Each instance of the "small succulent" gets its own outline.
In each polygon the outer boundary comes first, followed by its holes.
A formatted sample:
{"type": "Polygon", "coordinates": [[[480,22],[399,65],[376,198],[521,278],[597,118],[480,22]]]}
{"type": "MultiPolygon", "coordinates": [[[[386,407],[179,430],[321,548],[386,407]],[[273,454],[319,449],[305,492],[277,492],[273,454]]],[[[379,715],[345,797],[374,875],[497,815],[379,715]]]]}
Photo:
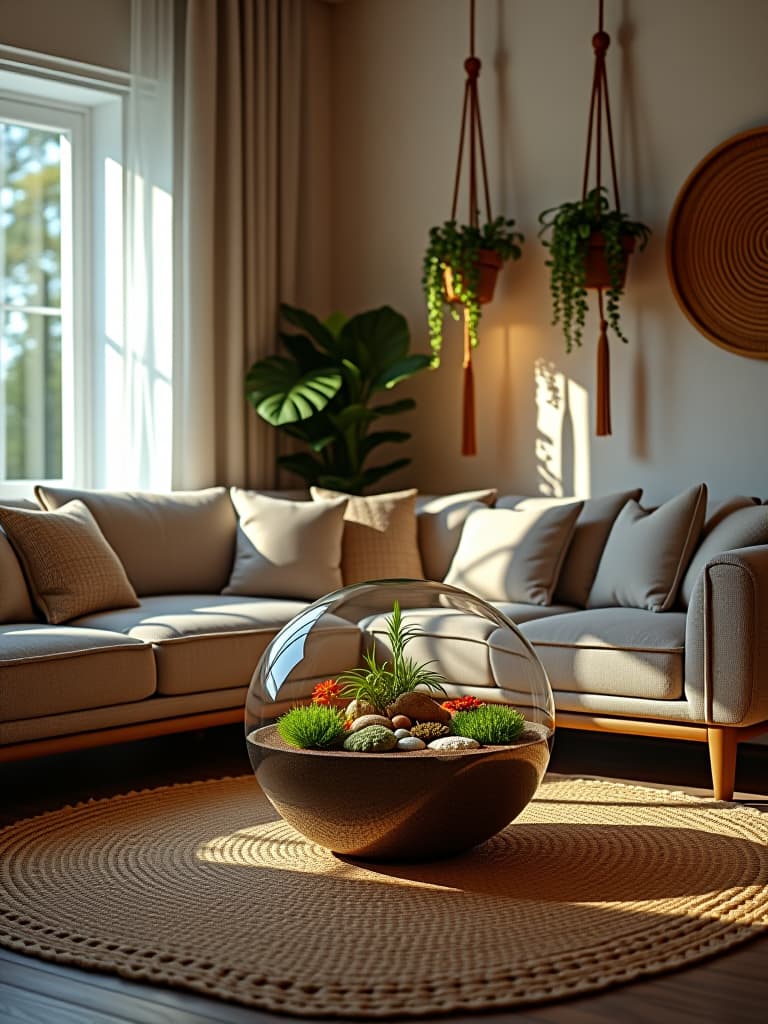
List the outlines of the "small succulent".
{"type": "Polygon", "coordinates": [[[412,726],[410,730],[411,735],[419,738],[426,743],[451,734],[451,728],[438,722],[428,722],[422,722],[412,726]]]}
{"type": "Polygon", "coordinates": [[[344,716],[338,709],[318,704],[310,704],[293,708],[278,718],[276,725],[278,733],[284,741],[292,746],[303,749],[328,749],[338,746],[346,732],[344,716]]]}
{"type": "Polygon", "coordinates": [[[469,710],[455,712],[452,720],[453,734],[464,736],[477,740],[481,745],[505,745],[513,743],[519,736],[525,726],[525,718],[519,711],[507,705],[497,704],[484,704],[483,706],[469,710]]]}

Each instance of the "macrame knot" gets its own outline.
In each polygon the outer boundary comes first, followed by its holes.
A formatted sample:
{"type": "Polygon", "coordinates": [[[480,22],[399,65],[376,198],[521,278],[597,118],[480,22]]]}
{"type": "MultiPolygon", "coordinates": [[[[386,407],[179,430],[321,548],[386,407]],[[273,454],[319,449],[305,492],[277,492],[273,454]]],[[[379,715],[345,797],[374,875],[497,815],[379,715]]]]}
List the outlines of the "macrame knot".
{"type": "Polygon", "coordinates": [[[476,79],[479,75],[481,67],[481,62],[479,58],[472,56],[465,60],[464,67],[467,73],[469,79],[476,79]]]}
{"type": "Polygon", "coordinates": [[[594,34],[592,38],[592,43],[596,56],[604,56],[610,44],[610,36],[605,32],[601,30],[594,34]]]}

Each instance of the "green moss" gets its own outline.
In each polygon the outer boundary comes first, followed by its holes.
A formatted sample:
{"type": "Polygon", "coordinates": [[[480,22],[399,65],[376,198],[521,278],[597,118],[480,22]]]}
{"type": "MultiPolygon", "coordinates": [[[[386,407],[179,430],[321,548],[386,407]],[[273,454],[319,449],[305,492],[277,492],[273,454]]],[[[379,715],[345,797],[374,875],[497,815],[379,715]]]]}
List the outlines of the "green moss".
{"type": "Polygon", "coordinates": [[[326,749],[337,746],[345,733],[343,713],[337,709],[323,705],[311,704],[293,708],[278,719],[276,724],[279,735],[287,743],[295,747],[305,749],[326,749]]]}
{"type": "Polygon", "coordinates": [[[364,728],[347,736],[343,744],[344,750],[356,752],[385,752],[393,749],[397,743],[397,739],[392,731],[384,726],[372,725],[364,728]]]}
{"type": "Polygon", "coordinates": [[[502,745],[514,743],[525,727],[525,717],[518,711],[510,706],[497,704],[487,704],[477,708],[465,711],[458,711],[454,714],[452,722],[454,734],[473,738],[483,745],[502,745]]]}

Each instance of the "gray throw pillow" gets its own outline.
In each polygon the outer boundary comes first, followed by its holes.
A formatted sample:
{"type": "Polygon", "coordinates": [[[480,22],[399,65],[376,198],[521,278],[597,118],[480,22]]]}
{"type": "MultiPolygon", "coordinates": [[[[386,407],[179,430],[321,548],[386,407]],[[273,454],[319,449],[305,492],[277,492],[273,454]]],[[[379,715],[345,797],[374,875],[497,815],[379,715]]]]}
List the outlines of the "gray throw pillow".
{"type": "Polygon", "coordinates": [[[754,545],[768,544],[768,507],[764,505],[753,505],[737,509],[716,523],[704,537],[693,555],[682,582],[680,590],[680,603],[683,608],[687,608],[697,579],[707,562],[712,558],[726,551],[754,545]]]}
{"type": "Polygon", "coordinates": [[[607,540],[587,602],[587,608],[614,607],[632,607],[658,612],[668,610],[673,606],[680,585],[702,531],[706,509],[707,489],[705,483],[693,487],[653,510],[643,509],[636,500],[629,500],[620,511],[607,540]]]}

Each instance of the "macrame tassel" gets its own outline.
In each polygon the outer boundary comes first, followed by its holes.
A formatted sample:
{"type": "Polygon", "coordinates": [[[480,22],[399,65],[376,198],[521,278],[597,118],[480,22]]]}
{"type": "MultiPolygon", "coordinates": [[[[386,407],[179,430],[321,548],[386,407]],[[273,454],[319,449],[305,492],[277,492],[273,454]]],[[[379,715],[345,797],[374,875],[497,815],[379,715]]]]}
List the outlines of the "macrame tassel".
{"type": "Polygon", "coordinates": [[[597,398],[596,421],[596,436],[602,436],[611,435],[610,381],[610,359],[607,332],[607,322],[602,318],[600,325],[600,332],[597,353],[597,398]]]}
{"type": "Polygon", "coordinates": [[[474,380],[472,362],[471,347],[468,328],[467,313],[465,308],[464,341],[463,381],[462,447],[462,455],[473,456],[477,454],[476,438],[475,415],[474,380]]]}

